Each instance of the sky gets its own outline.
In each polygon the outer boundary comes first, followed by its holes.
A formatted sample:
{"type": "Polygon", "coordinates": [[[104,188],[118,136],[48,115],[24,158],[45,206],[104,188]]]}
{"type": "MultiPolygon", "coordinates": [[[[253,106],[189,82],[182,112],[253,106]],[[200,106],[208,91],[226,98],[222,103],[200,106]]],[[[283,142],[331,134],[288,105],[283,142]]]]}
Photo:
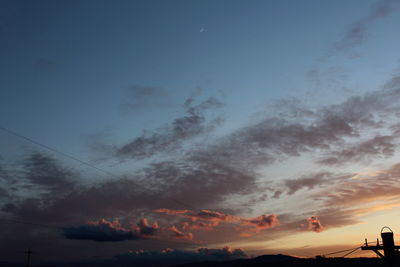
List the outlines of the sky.
{"type": "Polygon", "coordinates": [[[184,0],[152,1],[16,1],[2,0],[0,5],[0,222],[2,243],[0,261],[16,261],[22,257],[15,252],[30,247],[39,253],[32,260],[38,262],[97,261],[144,262],[150,259],[178,262],[182,259],[228,259],[278,253],[306,257],[359,246],[365,238],[376,240],[382,227],[389,226],[395,232],[395,242],[399,242],[400,192],[400,50],[400,4],[399,0],[207,1],[184,0]]]}

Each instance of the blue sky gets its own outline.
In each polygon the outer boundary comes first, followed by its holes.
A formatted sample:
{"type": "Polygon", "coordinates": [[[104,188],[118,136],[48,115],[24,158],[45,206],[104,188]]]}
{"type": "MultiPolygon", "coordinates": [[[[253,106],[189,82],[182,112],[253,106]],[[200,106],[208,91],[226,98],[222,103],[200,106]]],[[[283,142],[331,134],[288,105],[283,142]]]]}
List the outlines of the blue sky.
{"type": "Polygon", "coordinates": [[[325,53],[330,53],[333,43],[340,39],[347,26],[368,12],[372,3],[354,1],[333,3],[306,1],[295,3],[284,1],[277,3],[262,1],[245,4],[241,1],[219,2],[220,3],[171,1],[160,3],[123,1],[113,4],[101,1],[69,2],[55,3],[42,1],[38,3],[3,2],[8,16],[3,17],[2,44],[2,114],[9,114],[7,121],[11,127],[21,129],[25,133],[33,133],[34,137],[45,134],[44,139],[61,138],[68,147],[75,146],[80,135],[101,131],[105,127],[117,127],[124,131],[129,123],[137,128],[154,128],[170,117],[162,117],[179,111],[179,102],[197,88],[201,88],[209,95],[225,93],[227,108],[233,115],[236,125],[245,121],[248,116],[275,100],[289,96],[294,96],[307,101],[307,91],[313,91],[314,101],[324,102],[324,96],[339,98],[344,94],[329,86],[330,79],[341,79],[341,75],[348,76],[347,80],[335,82],[356,86],[355,91],[370,90],[387,77],[382,69],[383,64],[389,71],[396,67],[397,59],[388,51],[395,51],[396,40],[394,16],[372,25],[368,38],[381,36],[385,45],[371,41],[357,49],[369,51],[366,57],[355,63],[337,52],[321,69],[328,68],[320,84],[317,89],[307,78],[307,73],[325,53]],[[161,88],[169,93],[176,110],[165,112],[155,107],[141,112],[151,115],[123,117],[117,112],[128,87],[140,85],[161,88]],[[367,82],[361,79],[372,71],[375,77],[367,82]],[[337,68],[338,74],[329,73],[329,68],[337,68]],[[40,133],[34,131],[35,127],[47,130],[40,133]]]}
{"type": "MultiPolygon", "coordinates": [[[[332,238],[345,227],[353,227],[363,221],[356,216],[376,215],[377,206],[389,208],[391,218],[397,218],[392,192],[383,192],[378,204],[371,200],[368,213],[363,205],[349,212],[341,187],[345,184],[361,192],[356,180],[362,177],[373,188],[382,186],[371,181],[394,182],[381,173],[396,175],[394,166],[398,163],[397,146],[397,94],[400,54],[398,50],[400,14],[398,0],[328,1],[305,0],[297,1],[1,1],[0,9],[0,125],[115,174],[111,176],[86,167],[4,132],[0,132],[0,171],[19,176],[19,183],[3,178],[1,188],[10,193],[4,194],[2,216],[84,230],[90,220],[100,227],[113,228],[126,227],[127,222],[145,217],[182,239],[190,239],[185,219],[202,218],[196,211],[181,213],[171,211],[188,207],[134,204],[130,210],[118,202],[119,188],[105,190],[116,198],[108,208],[88,205],[86,217],[70,206],[83,201],[79,194],[91,196],[94,203],[104,196],[92,193],[123,184],[126,178],[144,187],[165,188],[159,201],[163,204],[170,198],[192,204],[199,208],[231,215],[219,221],[205,219],[211,229],[228,221],[246,228],[236,239],[205,231],[193,235],[193,243],[179,243],[178,248],[192,248],[197,246],[220,247],[227,245],[266,253],[275,247],[262,240],[268,233],[279,241],[297,233],[304,242],[325,235],[324,246],[347,245],[351,240],[345,239],[345,244],[337,244],[332,238]],[[54,213],[57,205],[63,206],[70,215],[71,221],[53,221],[46,218],[54,213]],[[202,198],[185,187],[190,178],[214,196],[202,198]],[[342,220],[333,220],[327,211],[334,200],[348,211],[340,214],[342,220]],[[23,211],[29,197],[40,203],[31,215],[23,211]],[[249,218],[268,220],[269,227],[252,224],[249,218]],[[321,194],[330,188],[335,194],[321,203],[321,194]],[[173,214],[183,220],[176,224],[165,217],[173,214]],[[341,118],[343,124],[334,124],[331,118],[341,118]],[[43,205],[45,196],[55,201],[43,205]],[[122,226],[106,223],[117,219],[122,226]],[[229,203],[236,203],[237,209],[230,208],[229,203]],[[154,209],[169,209],[159,214],[154,209]],[[226,190],[216,188],[227,183],[226,190]],[[172,229],[175,225],[182,235],[172,229]],[[305,232],[308,224],[311,231],[305,232]]],[[[162,242],[172,242],[165,233],[143,245],[140,227],[141,223],[131,229],[134,248],[163,249],[162,242]]],[[[94,243],[91,254],[101,250],[110,256],[127,249],[125,243],[111,249],[109,245],[94,243]]],[[[87,244],[71,236],[53,236],[63,247],[78,241],[80,249],[87,244]]],[[[146,197],[132,190],[126,203],[146,197]]],[[[312,253],[286,246],[285,251],[305,255],[312,253]]],[[[368,230],[379,229],[380,220],[368,230]]],[[[234,230],[223,225],[226,235],[234,230]]]]}

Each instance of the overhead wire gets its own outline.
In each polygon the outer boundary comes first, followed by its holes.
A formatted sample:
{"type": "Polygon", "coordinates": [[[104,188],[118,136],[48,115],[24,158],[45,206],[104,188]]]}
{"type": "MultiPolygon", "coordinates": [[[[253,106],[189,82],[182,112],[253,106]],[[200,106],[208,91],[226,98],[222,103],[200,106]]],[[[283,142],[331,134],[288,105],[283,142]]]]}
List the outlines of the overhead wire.
{"type": "Polygon", "coordinates": [[[362,246],[358,247],[351,251],[347,253],[342,256],[343,258],[353,253],[359,249],[362,248],[360,247],[362,246]]]}
{"type": "MultiPolygon", "coordinates": [[[[343,250],[336,251],[328,253],[323,254],[320,256],[325,256],[337,254],[344,252],[347,252],[341,257],[345,257],[353,253],[362,247],[365,243],[364,243],[360,246],[351,248],[343,250]]],[[[367,244],[375,243],[375,241],[369,241],[371,242],[367,242],[367,244]]]]}
{"type": "Polygon", "coordinates": [[[348,252],[348,251],[360,248],[362,246],[359,246],[359,247],[347,249],[345,250],[341,250],[337,251],[324,254],[322,255],[325,256],[337,254],[344,252],[348,252]]]}
{"type": "MultiPolygon", "coordinates": [[[[60,155],[69,159],[77,162],[81,164],[94,169],[105,174],[115,178],[120,178],[113,173],[98,167],[86,161],[80,159],[76,157],[47,145],[28,137],[17,132],[0,125],[0,130],[14,136],[24,140],[41,147],[52,152],[60,155]]],[[[193,210],[198,210],[194,206],[171,197],[164,197],[167,199],[183,207],[189,208],[193,210]]],[[[134,185],[139,187],[148,192],[154,194],[154,197],[158,197],[159,193],[136,182],[131,180],[134,185]]]]}

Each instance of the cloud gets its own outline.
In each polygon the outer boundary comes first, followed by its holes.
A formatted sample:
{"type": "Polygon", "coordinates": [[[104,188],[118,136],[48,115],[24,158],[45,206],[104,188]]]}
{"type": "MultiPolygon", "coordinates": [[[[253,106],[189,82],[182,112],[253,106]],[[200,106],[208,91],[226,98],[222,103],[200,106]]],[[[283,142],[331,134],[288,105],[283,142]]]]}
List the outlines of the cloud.
{"type": "Polygon", "coordinates": [[[124,254],[116,255],[115,258],[118,263],[124,263],[124,265],[129,265],[140,266],[144,265],[148,266],[163,265],[171,265],[204,261],[224,261],[245,258],[249,258],[242,249],[232,249],[229,247],[225,247],[220,249],[204,248],[199,248],[193,251],[183,250],[165,249],[161,251],[132,250],[128,253],[124,254]]]}
{"type": "MultiPolygon", "coordinates": [[[[252,186],[254,177],[245,175],[237,171],[218,165],[209,165],[196,166],[171,162],[163,162],[152,165],[131,177],[123,177],[112,180],[90,185],[74,184],[73,190],[60,192],[56,185],[63,184],[69,185],[63,179],[74,179],[75,176],[65,176],[64,171],[51,171],[51,175],[47,175],[52,168],[37,169],[47,171],[42,173],[38,171],[36,176],[27,179],[22,176],[17,176],[19,180],[30,182],[32,178],[40,187],[51,188],[55,186],[56,190],[47,191],[46,196],[32,193],[30,197],[23,196],[24,189],[22,184],[18,187],[21,193],[14,201],[4,203],[1,209],[18,218],[33,221],[39,220],[48,223],[78,223],[95,218],[108,218],[125,216],[129,214],[133,214],[140,209],[158,209],[161,205],[173,209],[191,206],[201,207],[207,205],[217,205],[229,194],[247,194],[252,186]],[[152,188],[147,190],[142,188],[152,188]]],[[[22,166],[23,173],[30,173],[31,167],[39,164],[26,164],[22,166]]],[[[56,166],[65,169],[55,161],[56,166]]],[[[211,214],[199,214],[204,217],[211,214]]]]}
{"type": "Polygon", "coordinates": [[[141,136],[135,138],[127,144],[124,145],[115,149],[116,156],[121,158],[142,159],[151,157],[160,152],[177,149],[181,143],[188,139],[192,138],[211,131],[222,122],[221,117],[208,122],[203,112],[209,109],[222,107],[224,105],[218,100],[212,97],[195,106],[192,106],[192,100],[187,99],[185,103],[186,109],[186,116],[177,118],[170,124],[162,128],[158,128],[156,132],[146,132],[141,136]]]}
{"type": "MultiPolygon", "coordinates": [[[[228,214],[220,212],[207,210],[201,210],[197,212],[189,210],[173,210],[162,208],[164,209],[160,209],[154,210],[154,212],[168,215],[176,217],[181,218],[180,225],[182,225],[182,228],[185,229],[197,231],[211,231],[215,229],[221,222],[226,223],[232,223],[240,221],[241,217],[228,214]]],[[[184,236],[183,233],[177,233],[178,236],[184,236]]]]}
{"type": "Polygon", "coordinates": [[[152,164],[144,170],[143,180],[148,184],[152,184],[153,189],[163,188],[158,197],[165,197],[177,199],[186,204],[170,206],[171,200],[167,204],[171,207],[175,208],[190,207],[193,209],[200,209],[205,206],[215,206],[222,201],[229,195],[234,194],[246,194],[255,188],[254,184],[255,176],[230,167],[212,158],[196,161],[185,158],[181,161],[169,162],[166,161],[152,164]]]}
{"type": "Polygon", "coordinates": [[[191,220],[195,221],[200,220],[204,220],[214,222],[228,222],[237,221],[239,218],[232,215],[226,214],[221,212],[206,210],[202,210],[197,213],[192,213],[187,215],[191,220]]]}
{"type": "Polygon", "coordinates": [[[398,186],[398,180],[400,177],[400,164],[395,164],[389,168],[369,173],[362,173],[352,176],[351,179],[345,179],[331,188],[319,192],[314,195],[315,198],[324,201],[325,206],[330,207],[344,207],[356,205],[364,203],[369,203],[380,200],[389,200],[397,197],[400,192],[400,186],[398,186]]]}
{"type": "Polygon", "coordinates": [[[400,164],[395,164],[389,168],[373,172],[354,174],[351,178],[339,180],[339,182],[329,188],[322,190],[311,195],[311,199],[317,204],[318,210],[318,218],[324,221],[324,229],[360,223],[360,217],[382,210],[400,206],[400,201],[398,197],[400,193],[400,186],[397,184],[400,177],[400,164]]]}
{"type": "Polygon", "coordinates": [[[398,2],[394,0],[380,0],[372,7],[368,15],[363,17],[352,24],[350,26],[345,32],[342,38],[335,44],[335,48],[339,51],[346,51],[362,44],[366,41],[369,28],[372,24],[379,20],[392,14],[398,7],[398,2]]]}
{"type": "Polygon", "coordinates": [[[57,161],[49,155],[38,153],[33,153],[27,158],[25,160],[26,179],[35,185],[39,185],[48,190],[60,192],[71,191],[74,187],[76,185],[75,178],[77,174],[70,170],[59,165],[57,161]]]}
{"type": "Polygon", "coordinates": [[[291,195],[295,193],[299,190],[303,188],[313,189],[315,187],[330,182],[330,178],[332,174],[328,172],[320,172],[311,175],[305,176],[300,177],[300,178],[288,180],[285,181],[285,186],[289,189],[288,194],[291,195]]]}
{"type": "Polygon", "coordinates": [[[359,96],[352,97],[342,103],[328,106],[317,109],[313,112],[305,112],[301,109],[296,118],[275,118],[267,117],[259,122],[237,130],[223,137],[213,144],[190,152],[189,159],[193,161],[210,161],[210,159],[235,169],[248,170],[273,163],[282,158],[299,156],[304,153],[323,151],[329,151],[342,144],[349,139],[359,138],[361,134],[367,131],[378,129],[384,126],[385,118],[400,111],[399,101],[400,97],[400,82],[399,77],[395,77],[385,84],[385,89],[359,96]],[[302,119],[297,118],[302,114],[302,119]]]}
{"type": "Polygon", "coordinates": [[[313,189],[316,187],[320,187],[333,184],[342,180],[351,178],[354,174],[337,174],[330,172],[323,171],[323,172],[312,173],[307,175],[304,175],[296,179],[288,179],[284,181],[284,185],[288,190],[288,195],[292,195],[301,189],[306,188],[309,190],[313,189]]]}
{"type": "Polygon", "coordinates": [[[398,136],[376,136],[373,138],[368,140],[341,150],[330,152],[328,156],[325,157],[318,161],[318,163],[328,165],[342,165],[347,163],[358,162],[364,162],[368,163],[370,160],[380,158],[386,158],[394,155],[395,149],[397,145],[393,142],[398,136]]]}
{"type": "Polygon", "coordinates": [[[173,237],[181,239],[185,239],[192,240],[193,238],[193,234],[189,232],[189,233],[186,234],[179,230],[178,229],[176,226],[173,226],[169,228],[173,233],[173,237]]]}
{"type": "Polygon", "coordinates": [[[157,222],[154,222],[153,225],[151,225],[149,224],[147,219],[146,218],[142,218],[137,224],[137,227],[133,228],[142,236],[147,237],[151,236],[155,234],[159,228],[157,222]]]}
{"type": "Polygon", "coordinates": [[[228,222],[236,221],[240,220],[240,217],[220,212],[207,210],[200,210],[199,212],[195,212],[190,210],[173,210],[162,208],[163,209],[159,209],[155,210],[155,212],[170,215],[177,215],[182,217],[191,219],[193,221],[201,220],[217,222],[225,221],[228,222]]]}
{"type": "Polygon", "coordinates": [[[3,183],[15,183],[18,182],[14,180],[11,173],[10,172],[10,171],[0,164],[0,181],[1,179],[3,183]]]}
{"type": "Polygon", "coordinates": [[[318,233],[323,231],[324,229],[324,228],[321,223],[317,216],[311,216],[311,217],[307,219],[308,223],[308,227],[313,231],[318,233]]]}
{"type": "Polygon", "coordinates": [[[215,211],[203,210],[196,212],[188,210],[179,210],[159,209],[154,212],[175,216],[182,218],[181,224],[184,229],[188,229],[196,231],[200,230],[203,231],[211,231],[218,227],[220,223],[236,225],[235,226],[236,231],[241,232],[241,236],[251,236],[252,233],[256,233],[266,229],[272,228],[280,224],[277,215],[273,214],[270,215],[264,214],[254,218],[248,218],[240,216],[236,216],[215,211]]]}
{"type": "Polygon", "coordinates": [[[73,227],[68,228],[64,228],[64,235],[67,239],[84,240],[91,240],[99,242],[112,242],[128,240],[132,240],[140,238],[136,232],[122,228],[118,222],[109,222],[105,220],[101,220],[96,223],[92,223],[73,228],[73,227]]]}
{"type": "Polygon", "coordinates": [[[244,228],[236,228],[241,232],[241,236],[248,237],[263,230],[269,229],[279,225],[280,223],[276,214],[272,214],[268,215],[266,213],[255,218],[249,218],[251,219],[243,218],[241,221],[241,226],[244,226],[244,228]]]}
{"type": "Polygon", "coordinates": [[[82,240],[91,240],[99,242],[113,242],[129,240],[142,239],[147,238],[153,236],[156,232],[158,228],[157,222],[152,226],[149,225],[146,219],[141,219],[137,225],[130,230],[122,227],[119,221],[115,221],[111,222],[104,219],[102,219],[97,222],[91,222],[87,224],[76,227],[63,228],[65,238],[69,239],[82,240]]]}

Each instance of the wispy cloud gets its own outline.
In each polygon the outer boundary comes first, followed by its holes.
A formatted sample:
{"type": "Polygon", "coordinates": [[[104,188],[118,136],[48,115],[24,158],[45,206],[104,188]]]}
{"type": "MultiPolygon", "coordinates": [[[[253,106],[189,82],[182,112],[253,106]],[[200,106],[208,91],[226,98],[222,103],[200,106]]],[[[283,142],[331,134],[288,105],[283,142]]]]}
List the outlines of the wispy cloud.
{"type": "Polygon", "coordinates": [[[368,32],[371,25],[381,19],[390,15],[399,8],[398,1],[392,0],[381,0],[374,4],[369,13],[369,14],[361,18],[355,22],[350,25],[348,29],[344,32],[343,36],[339,41],[335,43],[335,47],[338,51],[345,52],[358,46],[364,43],[367,39],[368,32]]]}
{"type": "Polygon", "coordinates": [[[300,190],[304,188],[306,188],[310,190],[316,187],[331,183],[335,180],[340,179],[344,178],[343,177],[342,175],[338,176],[333,174],[334,173],[326,172],[319,172],[312,174],[303,176],[299,178],[295,179],[289,179],[285,180],[284,184],[288,189],[288,194],[291,195],[300,190]]]}
{"type": "Polygon", "coordinates": [[[347,148],[340,150],[331,152],[326,156],[317,162],[322,164],[329,165],[343,165],[348,163],[361,162],[365,162],[367,163],[371,160],[381,158],[386,158],[390,157],[394,155],[397,144],[394,142],[397,138],[397,136],[394,135],[390,136],[376,136],[368,140],[355,145],[351,145],[347,148]]]}
{"type": "Polygon", "coordinates": [[[180,210],[158,209],[155,212],[183,218],[183,219],[180,223],[184,228],[196,231],[201,230],[205,230],[210,231],[216,229],[221,223],[226,224],[233,224],[237,232],[239,232],[241,236],[247,236],[247,237],[259,232],[279,225],[278,215],[274,214],[263,214],[254,218],[250,218],[232,215],[215,211],[203,210],[196,212],[189,210],[180,210]]]}
{"type": "Polygon", "coordinates": [[[187,99],[185,103],[186,109],[186,116],[177,118],[170,124],[158,129],[154,132],[145,132],[142,136],[134,138],[132,141],[120,147],[115,148],[115,154],[119,157],[123,158],[140,159],[151,157],[160,152],[176,149],[186,140],[211,131],[223,121],[220,117],[210,121],[207,120],[203,113],[208,109],[221,107],[224,105],[218,100],[212,97],[197,105],[192,106],[192,99],[187,99]]]}

